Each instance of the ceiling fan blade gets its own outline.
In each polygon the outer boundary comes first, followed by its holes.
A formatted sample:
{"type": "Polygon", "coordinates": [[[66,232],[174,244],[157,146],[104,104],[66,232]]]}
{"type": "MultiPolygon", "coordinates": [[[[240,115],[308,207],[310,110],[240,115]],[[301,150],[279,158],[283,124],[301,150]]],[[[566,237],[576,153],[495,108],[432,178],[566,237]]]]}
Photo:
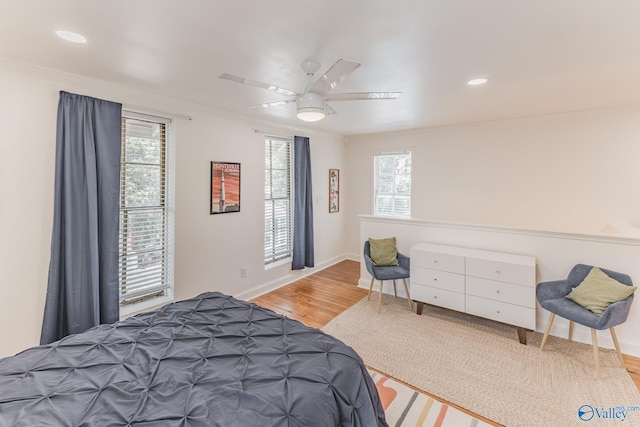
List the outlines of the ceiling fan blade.
{"type": "Polygon", "coordinates": [[[257,81],[247,79],[227,73],[221,73],[218,77],[222,79],[232,81],[238,83],[261,88],[277,93],[288,96],[296,96],[299,94],[290,90],[273,85],[257,81]]]}
{"type": "Polygon", "coordinates": [[[348,93],[332,94],[325,97],[327,101],[336,101],[359,100],[372,100],[391,99],[395,99],[400,98],[401,92],[362,92],[358,93],[348,93]]]}
{"type": "Polygon", "coordinates": [[[355,62],[339,59],[326,73],[317,80],[309,90],[311,92],[316,93],[321,95],[325,95],[333,89],[356,69],[361,65],[355,62]]]}
{"type": "Polygon", "coordinates": [[[286,100],[282,100],[263,103],[262,104],[251,107],[251,108],[255,109],[268,108],[291,103],[295,103],[297,99],[288,99],[286,100]]]}

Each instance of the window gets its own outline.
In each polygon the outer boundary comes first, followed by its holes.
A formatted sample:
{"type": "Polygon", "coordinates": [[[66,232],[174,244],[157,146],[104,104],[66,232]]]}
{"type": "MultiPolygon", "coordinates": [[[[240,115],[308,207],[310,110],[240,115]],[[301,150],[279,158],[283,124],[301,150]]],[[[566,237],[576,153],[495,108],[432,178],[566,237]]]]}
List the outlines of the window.
{"type": "Polygon", "coordinates": [[[409,218],[411,215],[411,152],[403,152],[401,153],[383,153],[374,156],[374,215],[381,216],[392,216],[409,218]]]}
{"type": "Polygon", "coordinates": [[[120,191],[119,273],[121,307],[151,301],[148,306],[162,302],[159,298],[172,296],[173,271],[173,230],[171,189],[168,170],[170,153],[167,142],[171,122],[165,119],[125,112],[122,119],[122,145],[120,191]]]}
{"type": "Polygon", "coordinates": [[[293,208],[292,173],[292,140],[269,137],[265,138],[265,234],[264,239],[265,265],[271,264],[278,261],[290,259],[292,255],[292,212],[293,208]]]}

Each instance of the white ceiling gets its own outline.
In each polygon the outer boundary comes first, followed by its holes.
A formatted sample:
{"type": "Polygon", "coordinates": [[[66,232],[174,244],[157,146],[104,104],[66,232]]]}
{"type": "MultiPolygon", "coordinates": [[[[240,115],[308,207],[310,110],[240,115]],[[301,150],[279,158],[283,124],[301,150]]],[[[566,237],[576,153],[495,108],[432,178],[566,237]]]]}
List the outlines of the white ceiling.
{"type": "Polygon", "coordinates": [[[302,125],[295,117],[295,103],[266,110],[250,107],[288,97],[217,78],[225,72],[301,92],[307,80],[298,65],[309,56],[321,62],[321,74],[340,57],[363,64],[331,93],[373,91],[402,91],[398,100],[332,102],[337,113],[308,127],[344,135],[380,132],[640,103],[640,0],[304,0],[25,0],[17,1],[3,0],[0,22],[0,57],[131,86],[142,90],[219,108],[283,125],[302,125]],[[56,37],[54,31],[63,29],[79,32],[90,40],[86,45],[71,44],[56,37]],[[490,82],[480,87],[466,86],[467,79],[488,75],[490,82]]]}

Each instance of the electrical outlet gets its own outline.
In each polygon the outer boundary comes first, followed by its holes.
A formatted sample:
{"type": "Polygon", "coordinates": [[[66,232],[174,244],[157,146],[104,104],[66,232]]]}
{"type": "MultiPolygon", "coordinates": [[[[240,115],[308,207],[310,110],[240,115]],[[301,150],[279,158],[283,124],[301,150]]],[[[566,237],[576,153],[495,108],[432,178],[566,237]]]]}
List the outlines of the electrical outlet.
{"type": "Polygon", "coordinates": [[[241,278],[246,278],[247,276],[247,267],[241,267],[241,278]]]}

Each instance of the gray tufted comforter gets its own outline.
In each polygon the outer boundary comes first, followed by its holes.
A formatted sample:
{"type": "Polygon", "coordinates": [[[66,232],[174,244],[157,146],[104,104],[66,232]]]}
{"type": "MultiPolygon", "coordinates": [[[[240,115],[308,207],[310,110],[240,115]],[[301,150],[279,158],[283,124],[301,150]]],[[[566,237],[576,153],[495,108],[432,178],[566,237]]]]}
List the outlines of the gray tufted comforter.
{"type": "Polygon", "coordinates": [[[29,349],[15,356],[0,360],[0,426],[262,426],[387,426],[375,387],[360,358],[352,349],[333,337],[260,307],[219,293],[207,293],[109,325],[102,325],[81,334],[70,336],[52,344],[29,349]]]}

